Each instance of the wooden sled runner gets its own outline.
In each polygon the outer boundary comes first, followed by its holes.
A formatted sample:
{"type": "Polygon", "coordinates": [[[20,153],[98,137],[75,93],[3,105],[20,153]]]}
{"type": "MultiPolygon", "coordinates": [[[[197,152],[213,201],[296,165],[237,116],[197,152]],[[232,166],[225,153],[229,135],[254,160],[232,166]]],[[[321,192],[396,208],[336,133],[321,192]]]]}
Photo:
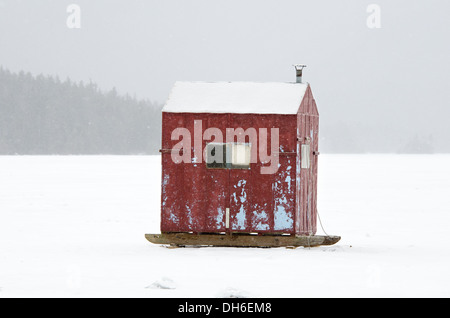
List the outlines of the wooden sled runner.
{"type": "Polygon", "coordinates": [[[340,236],[332,236],[314,235],[310,236],[282,235],[255,235],[239,233],[227,234],[211,234],[179,233],[163,233],[161,234],[146,234],[145,236],[148,241],[155,244],[165,244],[178,247],[193,246],[233,247],[259,247],[263,248],[276,247],[311,247],[325,245],[332,245],[336,243],[340,240],[340,236]]]}

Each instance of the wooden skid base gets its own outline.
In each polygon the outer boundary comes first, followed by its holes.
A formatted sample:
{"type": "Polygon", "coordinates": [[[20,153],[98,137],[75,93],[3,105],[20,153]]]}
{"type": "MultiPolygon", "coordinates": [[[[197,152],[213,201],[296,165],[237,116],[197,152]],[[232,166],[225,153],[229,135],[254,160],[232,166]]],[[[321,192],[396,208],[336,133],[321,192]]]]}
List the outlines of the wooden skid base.
{"type": "Polygon", "coordinates": [[[204,234],[182,233],[164,233],[160,234],[145,234],[146,239],[152,243],[159,244],[168,244],[174,246],[205,246],[228,247],[310,247],[324,245],[332,245],[336,243],[340,240],[340,236],[323,236],[319,235],[307,236],[266,235],[231,234],[204,234]]]}

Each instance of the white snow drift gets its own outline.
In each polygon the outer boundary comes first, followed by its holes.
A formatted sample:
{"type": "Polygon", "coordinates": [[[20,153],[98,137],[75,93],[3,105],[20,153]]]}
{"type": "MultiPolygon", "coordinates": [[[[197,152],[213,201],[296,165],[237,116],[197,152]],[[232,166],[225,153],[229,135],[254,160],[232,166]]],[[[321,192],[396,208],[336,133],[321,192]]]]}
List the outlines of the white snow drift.
{"type": "Polygon", "coordinates": [[[319,213],[326,232],[343,236],[337,245],[327,247],[288,249],[199,248],[169,249],[149,243],[144,237],[144,233],[158,233],[160,218],[160,156],[146,156],[0,157],[0,297],[286,297],[450,297],[450,248],[446,241],[450,225],[450,155],[321,155],[319,165],[319,186],[318,197],[319,213]]]}

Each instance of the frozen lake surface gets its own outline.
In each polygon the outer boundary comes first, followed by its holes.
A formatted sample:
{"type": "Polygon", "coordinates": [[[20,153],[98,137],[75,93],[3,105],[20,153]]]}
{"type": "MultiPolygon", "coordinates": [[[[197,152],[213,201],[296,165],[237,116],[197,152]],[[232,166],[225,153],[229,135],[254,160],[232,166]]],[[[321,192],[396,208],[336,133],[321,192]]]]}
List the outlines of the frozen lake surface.
{"type": "MultiPolygon", "coordinates": [[[[0,297],[225,297],[232,296],[255,297],[450,297],[450,246],[446,240],[450,229],[450,155],[321,155],[319,159],[318,205],[320,216],[326,233],[343,236],[338,244],[326,247],[287,249],[186,248],[170,249],[149,243],[144,237],[144,233],[159,233],[160,177],[160,156],[0,156],[0,297]]],[[[319,224],[318,234],[324,234],[319,224]]]]}

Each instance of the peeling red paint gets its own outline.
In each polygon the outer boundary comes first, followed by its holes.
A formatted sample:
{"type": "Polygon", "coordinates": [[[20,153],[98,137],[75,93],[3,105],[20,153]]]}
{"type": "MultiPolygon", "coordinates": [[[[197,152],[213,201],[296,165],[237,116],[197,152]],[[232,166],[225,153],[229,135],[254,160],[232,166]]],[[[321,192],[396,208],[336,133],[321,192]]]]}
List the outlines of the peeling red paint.
{"type": "MultiPolygon", "coordinates": [[[[162,168],[161,232],[224,232],[310,234],[316,233],[317,201],[317,156],[313,154],[318,152],[318,126],[319,116],[309,85],[297,114],[287,114],[187,113],[178,113],[162,112],[162,149],[167,150],[161,152],[162,168]],[[205,162],[173,163],[170,151],[178,141],[171,141],[171,133],[176,128],[185,127],[194,135],[194,120],[202,120],[202,134],[208,127],[217,127],[226,137],[226,128],[262,128],[268,128],[268,148],[270,152],[270,128],[279,128],[279,168],[276,174],[261,174],[260,169],[263,164],[259,161],[250,164],[250,169],[207,169],[205,162]],[[311,164],[309,169],[300,169],[301,163],[300,144],[309,143],[311,164]],[[230,228],[226,228],[226,208],[230,211],[230,228]]],[[[201,155],[196,152],[192,141],[191,152],[192,159],[201,155]]],[[[203,150],[209,141],[202,140],[203,150]]]]}

